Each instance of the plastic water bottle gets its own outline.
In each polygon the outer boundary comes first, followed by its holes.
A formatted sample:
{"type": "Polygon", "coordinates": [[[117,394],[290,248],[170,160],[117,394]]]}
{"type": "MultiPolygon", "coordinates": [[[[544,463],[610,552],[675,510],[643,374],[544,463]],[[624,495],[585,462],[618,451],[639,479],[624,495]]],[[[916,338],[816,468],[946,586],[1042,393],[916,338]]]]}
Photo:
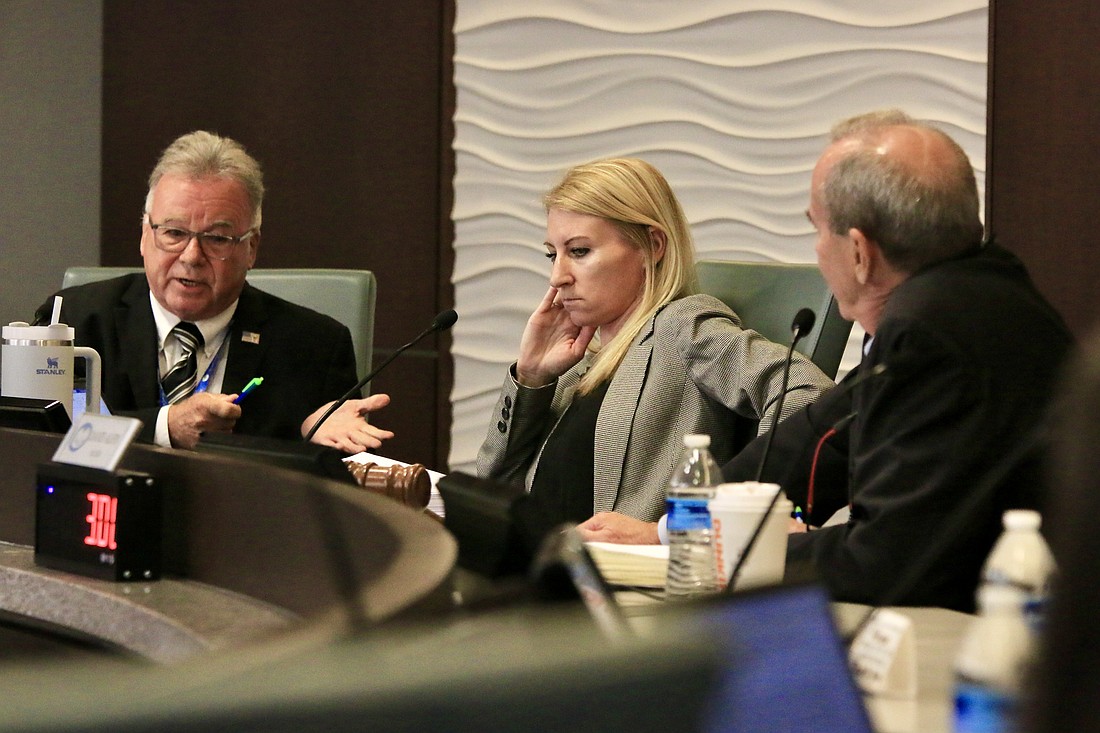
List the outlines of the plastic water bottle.
{"type": "Polygon", "coordinates": [[[1022,679],[1031,660],[1034,640],[1023,613],[1024,591],[1010,585],[982,585],[978,592],[979,613],[966,631],[955,665],[955,733],[1010,733],[1016,730],[1017,714],[1022,679]]]}
{"type": "Polygon", "coordinates": [[[714,538],[708,502],[715,497],[716,486],[721,482],[721,471],[709,450],[710,439],[708,435],[690,434],[684,437],[684,449],[681,460],[670,481],[667,493],[667,527],[670,545],[666,595],[671,598],[681,598],[717,592],[718,588],[714,538]]]}
{"type": "Polygon", "coordinates": [[[1007,585],[1019,588],[1023,592],[1024,615],[1034,634],[1041,630],[1049,594],[1049,584],[1055,568],[1055,563],[1050,549],[1040,532],[1041,514],[1032,510],[1007,510],[1003,516],[1003,531],[983,566],[982,575],[983,585],[1007,585]]]}

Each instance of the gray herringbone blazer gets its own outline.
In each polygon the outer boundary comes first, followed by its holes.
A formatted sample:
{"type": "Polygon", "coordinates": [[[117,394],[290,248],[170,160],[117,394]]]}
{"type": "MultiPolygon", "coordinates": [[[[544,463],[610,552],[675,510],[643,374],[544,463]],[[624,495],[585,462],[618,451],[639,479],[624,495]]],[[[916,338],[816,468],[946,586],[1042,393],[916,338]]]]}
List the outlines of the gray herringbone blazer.
{"type": "MultiPolygon", "coordinates": [[[[754,331],[741,329],[739,318],[719,300],[708,295],[694,295],[672,302],[659,311],[643,329],[621,363],[608,388],[597,419],[594,450],[594,512],[614,510],[650,522],[663,515],[666,486],[680,454],[684,433],[710,434],[712,452],[721,464],[735,452],[735,414],[758,421],[770,414],[780,390],[787,347],[769,341],[754,331]]],[[[478,454],[477,467],[481,477],[516,482],[523,480],[530,489],[544,442],[571,402],[574,391],[588,364],[587,358],[560,377],[556,383],[539,389],[522,388],[514,379],[514,364],[505,380],[487,436],[478,454]]],[[[782,417],[806,405],[834,383],[796,351],[782,417]]]]}

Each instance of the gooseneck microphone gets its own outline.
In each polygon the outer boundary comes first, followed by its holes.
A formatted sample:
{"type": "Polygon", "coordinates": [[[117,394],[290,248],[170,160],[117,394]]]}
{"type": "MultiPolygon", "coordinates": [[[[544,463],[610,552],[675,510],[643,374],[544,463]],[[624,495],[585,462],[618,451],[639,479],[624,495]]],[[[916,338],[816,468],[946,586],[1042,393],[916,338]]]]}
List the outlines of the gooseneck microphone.
{"type": "MultiPolygon", "coordinates": [[[[781,487],[774,494],[770,502],[758,521],[737,562],[731,573],[725,592],[732,592],[736,581],[754,545],[770,517],[772,510],[783,492],[781,487]]],[[[881,363],[870,368],[860,370],[853,377],[842,382],[834,389],[841,390],[840,394],[850,392],[867,380],[875,379],[888,372],[888,367],[881,363]]],[[[820,446],[831,437],[847,427],[857,416],[859,412],[851,412],[833,424],[820,441],[815,452],[811,468],[809,492],[812,498],[814,475],[820,446]]],[[[769,438],[766,448],[771,446],[769,438]]],[[[761,470],[764,464],[762,459],[761,470]]]]}
{"type": "MultiPolygon", "coordinates": [[[[789,381],[794,349],[799,340],[809,333],[812,329],[816,319],[814,312],[808,308],[802,308],[794,316],[791,326],[792,334],[784,366],[782,385],[764,449],[762,453],[755,480],[760,482],[772,444],[777,425],[781,416],[789,381]]],[[[750,552],[753,548],[783,490],[779,489],[773,495],[749,539],[746,543],[737,562],[731,571],[726,590],[731,592],[750,552]]]]}
{"type": "Polygon", "coordinates": [[[391,363],[395,358],[433,333],[445,331],[453,326],[458,319],[458,315],[454,309],[449,309],[437,314],[430,326],[411,341],[397,349],[378,366],[365,376],[350,390],[332,404],[310,429],[304,439],[306,442],[310,441],[324,422],[342,405],[357,394],[361,394],[361,389],[391,363]]]}
{"type": "Polygon", "coordinates": [[[775,429],[780,419],[788,386],[793,357],[793,352],[797,343],[812,330],[816,319],[814,312],[808,308],[802,308],[795,315],[792,321],[791,328],[792,335],[785,361],[781,389],[776,402],[776,406],[765,447],[762,453],[755,480],[759,482],[764,470],[774,437],[775,429]]]}

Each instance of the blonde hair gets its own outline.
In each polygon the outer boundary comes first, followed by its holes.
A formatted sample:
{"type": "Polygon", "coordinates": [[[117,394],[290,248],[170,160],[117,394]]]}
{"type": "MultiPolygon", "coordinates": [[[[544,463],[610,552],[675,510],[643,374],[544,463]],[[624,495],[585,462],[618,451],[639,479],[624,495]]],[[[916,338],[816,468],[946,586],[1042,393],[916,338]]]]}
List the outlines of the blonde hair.
{"type": "Polygon", "coordinates": [[[598,160],[574,167],[544,196],[543,203],[548,212],[553,209],[600,217],[615,226],[625,241],[638,248],[644,256],[645,270],[644,292],[638,306],[612,340],[605,344],[594,339],[589,348],[595,355],[592,366],[579,383],[578,392],[585,394],[612,377],[642,328],[661,307],[674,300],[698,292],[693,240],[683,210],[663,175],[651,165],[634,157],[598,160]],[[651,230],[662,232],[666,239],[664,255],[657,261],[651,230]]]}

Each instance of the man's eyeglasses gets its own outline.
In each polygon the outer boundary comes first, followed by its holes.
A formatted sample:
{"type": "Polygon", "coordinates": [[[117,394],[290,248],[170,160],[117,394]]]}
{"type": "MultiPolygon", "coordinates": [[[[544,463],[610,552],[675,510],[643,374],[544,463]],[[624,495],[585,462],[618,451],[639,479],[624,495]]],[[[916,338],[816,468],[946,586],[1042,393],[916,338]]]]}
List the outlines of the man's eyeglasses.
{"type": "Polygon", "coordinates": [[[251,229],[239,236],[221,234],[206,232],[194,232],[172,224],[153,224],[150,219],[149,224],[154,234],[154,242],[159,249],[172,253],[178,253],[184,251],[192,239],[197,238],[203,252],[208,258],[223,261],[229,258],[233,253],[235,245],[247,241],[257,232],[251,229]]]}

